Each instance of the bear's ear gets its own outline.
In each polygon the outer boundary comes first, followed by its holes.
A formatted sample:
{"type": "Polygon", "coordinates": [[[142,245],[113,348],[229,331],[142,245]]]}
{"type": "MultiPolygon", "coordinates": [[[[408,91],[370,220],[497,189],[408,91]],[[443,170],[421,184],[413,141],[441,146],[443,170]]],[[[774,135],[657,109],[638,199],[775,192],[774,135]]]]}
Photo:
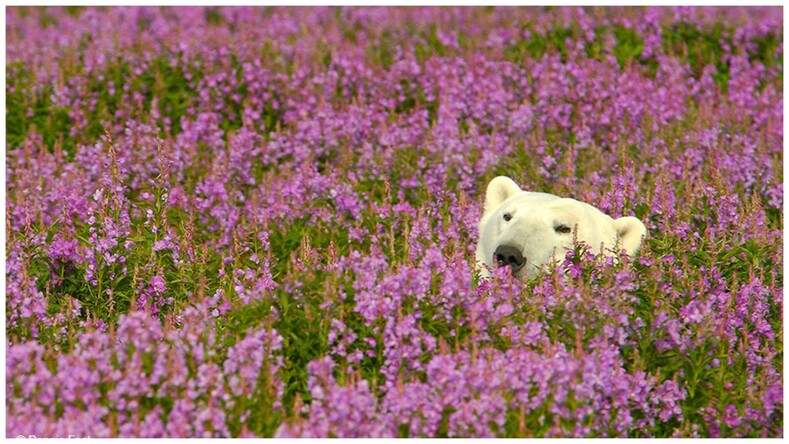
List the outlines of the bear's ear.
{"type": "Polygon", "coordinates": [[[624,248],[629,256],[635,256],[641,247],[643,239],[647,232],[646,228],[640,220],[634,217],[624,217],[614,220],[614,226],[616,230],[619,241],[620,248],[624,248]]]}
{"type": "Polygon", "coordinates": [[[508,177],[504,176],[498,176],[490,181],[487,187],[484,208],[484,213],[487,213],[493,210],[514,194],[522,191],[516,183],[508,177]]]}

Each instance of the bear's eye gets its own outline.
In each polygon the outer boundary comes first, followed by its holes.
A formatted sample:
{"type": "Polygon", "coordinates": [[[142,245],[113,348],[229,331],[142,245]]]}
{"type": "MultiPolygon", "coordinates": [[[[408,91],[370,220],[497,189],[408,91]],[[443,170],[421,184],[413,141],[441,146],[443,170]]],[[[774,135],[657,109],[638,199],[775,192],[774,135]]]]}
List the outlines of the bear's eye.
{"type": "Polygon", "coordinates": [[[512,219],[512,215],[509,213],[504,213],[503,215],[503,219],[506,221],[510,221],[512,219]]]}
{"type": "Polygon", "coordinates": [[[565,225],[560,225],[556,227],[555,230],[558,233],[565,234],[569,234],[572,230],[569,226],[565,225]]]}

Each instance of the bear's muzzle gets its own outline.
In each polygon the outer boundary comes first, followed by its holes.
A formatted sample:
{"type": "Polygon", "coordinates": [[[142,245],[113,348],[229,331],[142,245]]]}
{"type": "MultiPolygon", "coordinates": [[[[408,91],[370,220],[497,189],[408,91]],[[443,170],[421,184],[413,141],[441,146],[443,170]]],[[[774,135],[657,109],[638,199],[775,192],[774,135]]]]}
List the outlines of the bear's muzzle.
{"type": "Polygon", "coordinates": [[[518,248],[508,245],[502,245],[497,247],[494,253],[494,259],[499,267],[506,266],[511,267],[513,276],[526,264],[526,259],[518,248]]]}

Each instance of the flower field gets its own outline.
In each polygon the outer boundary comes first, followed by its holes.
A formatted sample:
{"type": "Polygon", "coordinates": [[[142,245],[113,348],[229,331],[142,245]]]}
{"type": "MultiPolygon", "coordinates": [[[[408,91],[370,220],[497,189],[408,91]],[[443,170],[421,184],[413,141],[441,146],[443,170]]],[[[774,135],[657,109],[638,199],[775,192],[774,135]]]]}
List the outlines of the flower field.
{"type": "Polygon", "coordinates": [[[529,8],[9,7],[6,11],[6,436],[175,437],[783,437],[783,8],[736,8],[529,8]],[[552,272],[521,283],[500,269],[484,280],[475,268],[474,251],[486,184],[495,176],[508,175],[526,190],[547,192],[588,202],[613,217],[636,216],[650,231],[637,258],[595,260],[588,246],[580,245],[552,272]]]}

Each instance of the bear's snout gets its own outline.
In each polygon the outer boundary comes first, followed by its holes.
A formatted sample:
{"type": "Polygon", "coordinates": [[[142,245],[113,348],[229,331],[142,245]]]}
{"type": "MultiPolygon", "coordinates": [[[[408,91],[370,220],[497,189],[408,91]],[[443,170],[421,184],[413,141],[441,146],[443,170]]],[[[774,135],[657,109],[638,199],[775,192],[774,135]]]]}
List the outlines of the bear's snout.
{"type": "Polygon", "coordinates": [[[507,245],[501,245],[495,250],[494,255],[495,259],[500,267],[503,266],[511,266],[513,274],[522,268],[526,261],[519,249],[515,247],[507,245]]]}

